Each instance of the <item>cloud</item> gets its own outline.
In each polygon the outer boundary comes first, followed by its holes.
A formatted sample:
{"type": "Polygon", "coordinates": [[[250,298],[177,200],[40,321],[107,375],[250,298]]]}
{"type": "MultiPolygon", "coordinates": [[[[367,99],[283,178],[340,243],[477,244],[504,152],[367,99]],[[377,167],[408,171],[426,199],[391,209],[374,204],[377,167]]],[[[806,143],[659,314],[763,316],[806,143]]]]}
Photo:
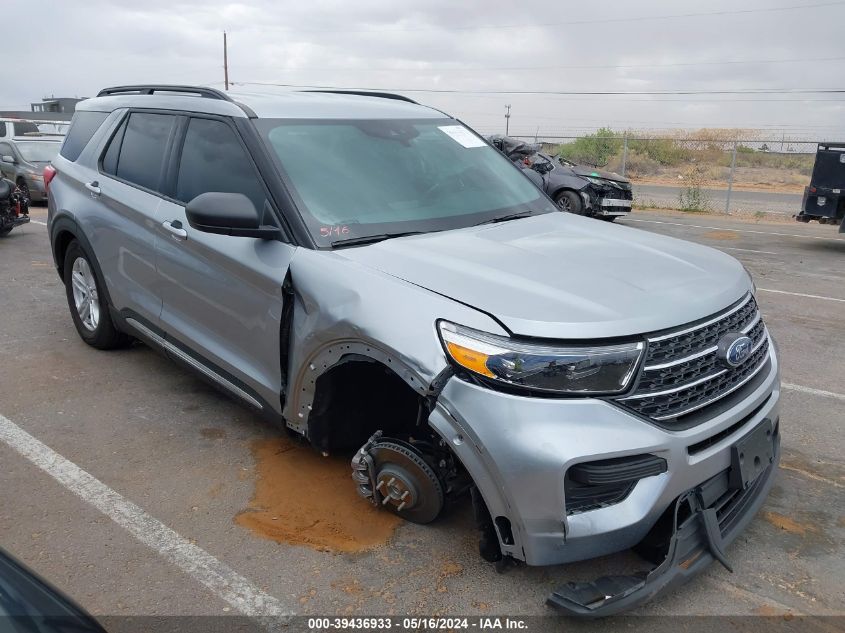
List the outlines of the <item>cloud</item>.
{"type": "MultiPolygon", "coordinates": [[[[400,2],[315,0],[309,2],[137,1],[40,2],[37,12],[29,1],[7,0],[3,16],[10,24],[35,24],[37,28],[4,30],[4,45],[22,65],[21,70],[8,67],[0,88],[0,108],[23,105],[47,95],[91,95],[104,86],[140,82],[222,84],[222,30],[229,31],[231,80],[236,81],[388,88],[438,88],[462,90],[637,90],[787,88],[842,88],[843,61],[717,64],[713,62],[844,57],[839,30],[845,16],[845,5],[797,10],[667,19],[640,19],[687,12],[736,11],[740,5],[723,0],[712,3],[657,1],[588,3],[556,2],[516,4],[502,0],[400,2]]],[[[419,100],[444,109],[484,132],[501,130],[505,103],[512,104],[511,130],[523,133],[568,133],[599,126],[646,128],[719,126],[752,127],[782,126],[784,131],[830,137],[845,131],[845,97],[815,95],[758,97],[576,97],[408,93],[419,100]]],[[[760,0],[741,9],[769,8],[760,0]]],[[[250,90],[267,92],[272,88],[251,86],[250,90]]]]}

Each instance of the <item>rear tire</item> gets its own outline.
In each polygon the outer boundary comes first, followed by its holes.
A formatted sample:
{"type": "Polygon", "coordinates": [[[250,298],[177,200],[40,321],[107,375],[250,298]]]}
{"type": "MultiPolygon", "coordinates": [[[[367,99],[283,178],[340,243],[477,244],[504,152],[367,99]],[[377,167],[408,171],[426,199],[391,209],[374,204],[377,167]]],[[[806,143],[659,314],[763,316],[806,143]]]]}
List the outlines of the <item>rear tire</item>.
{"type": "Polygon", "coordinates": [[[561,211],[572,213],[578,215],[583,215],[584,211],[583,207],[583,203],[580,196],[576,193],[572,191],[562,191],[557,194],[554,199],[555,203],[561,211]]]}
{"type": "Polygon", "coordinates": [[[94,259],[77,240],[72,240],[68,246],[64,260],[64,278],[68,304],[74,324],[82,340],[93,347],[103,350],[125,347],[131,341],[130,337],[116,328],[112,320],[103,290],[104,283],[97,273],[93,263],[94,259]]]}

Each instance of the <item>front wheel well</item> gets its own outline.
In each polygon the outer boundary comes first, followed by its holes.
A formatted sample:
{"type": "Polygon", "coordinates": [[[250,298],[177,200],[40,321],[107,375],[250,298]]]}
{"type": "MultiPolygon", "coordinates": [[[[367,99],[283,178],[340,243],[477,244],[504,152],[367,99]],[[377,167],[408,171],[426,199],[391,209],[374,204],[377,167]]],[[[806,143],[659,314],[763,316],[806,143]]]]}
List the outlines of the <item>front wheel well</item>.
{"type": "Polygon", "coordinates": [[[381,430],[386,436],[407,439],[417,430],[427,434],[431,432],[427,425],[427,401],[384,363],[362,356],[348,354],[317,379],[311,413],[308,418],[308,438],[314,447],[324,452],[347,452],[356,450],[375,432],[381,430]]]}

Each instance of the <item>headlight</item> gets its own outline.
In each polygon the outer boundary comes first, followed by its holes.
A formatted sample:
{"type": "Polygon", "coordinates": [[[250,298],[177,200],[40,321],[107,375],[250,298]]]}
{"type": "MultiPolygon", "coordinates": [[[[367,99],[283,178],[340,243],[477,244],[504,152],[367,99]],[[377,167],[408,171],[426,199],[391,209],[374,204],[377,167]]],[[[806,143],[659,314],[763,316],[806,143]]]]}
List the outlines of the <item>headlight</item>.
{"type": "Polygon", "coordinates": [[[457,364],[473,373],[490,380],[535,391],[564,394],[610,394],[624,391],[632,380],[644,347],[642,342],[603,346],[571,346],[559,347],[516,342],[509,338],[482,332],[441,320],[439,324],[440,335],[448,355],[457,364]]]}
{"type": "Polygon", "coordinates": [[[597,185],[598,186],[605,186],[606,183],[607,182],[601,179],[588,176],[583,176],[583,178],[584,178],[593,184],[597,185]]]}

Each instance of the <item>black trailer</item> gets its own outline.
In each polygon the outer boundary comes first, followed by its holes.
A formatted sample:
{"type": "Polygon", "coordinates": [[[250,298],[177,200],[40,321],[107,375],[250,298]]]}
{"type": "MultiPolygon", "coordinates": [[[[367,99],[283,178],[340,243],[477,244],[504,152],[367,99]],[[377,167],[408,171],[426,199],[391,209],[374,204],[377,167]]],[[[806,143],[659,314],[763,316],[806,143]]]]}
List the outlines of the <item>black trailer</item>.
{"type": "Polygon", "coordinates": [[[802,201],[801,211],[795,216],[797,221],[806,222],[816,220],[824,224],[840,224],[840,232],[845,233],[845,142],[827,142],[819,143],[810,183],[805,189],[802,201]]]}

